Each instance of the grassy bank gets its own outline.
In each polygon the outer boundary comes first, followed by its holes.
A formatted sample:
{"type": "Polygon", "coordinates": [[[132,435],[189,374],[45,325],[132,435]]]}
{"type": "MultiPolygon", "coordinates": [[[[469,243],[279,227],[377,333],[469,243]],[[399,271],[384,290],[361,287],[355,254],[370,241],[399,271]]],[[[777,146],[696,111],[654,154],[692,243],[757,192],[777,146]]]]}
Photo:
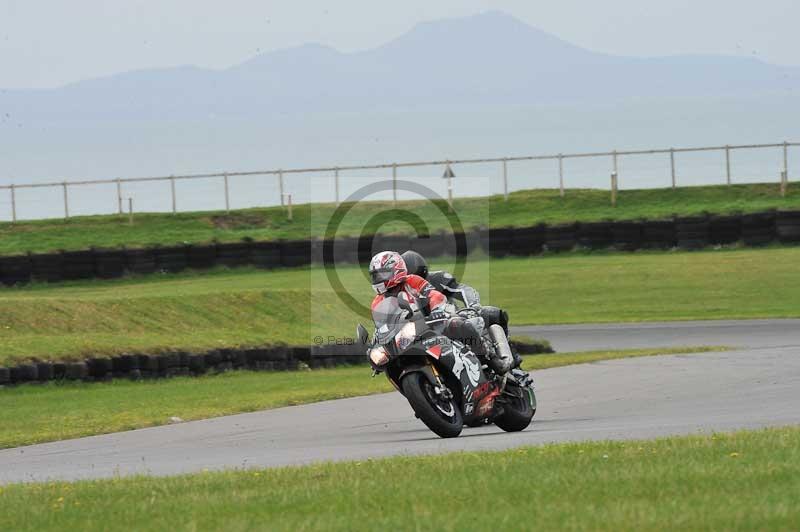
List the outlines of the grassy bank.
{"type": "MultiPolygon", "coordinates": [[[[202,243],[216,239],[220,241],[235,241],[248,237],[258,240],[299,239],[322,235],[335,209],[334,204],[294,205],[292,223],[287,220],[285,211],[279,207],[233,211],[229,215],[221,211],[171,214],[137,214],[134,225],[129,226],[126,217],[110,216],[77,217],[69,220],[51,220],[0,224],[0,256],[18,253],[122,246],[139,247],[157,244],[202,243]]],[[[619,192],[618,207],[611,207],[608,191],[586,189],[568,190],[563,199],[556,190],[530,190],[511,193],[506,203],[501,196],[456,199],[454,208],[465,229],[487,224],[496,227],[534,225],[541,222],[551,223],[613,219],[634,219],[695,214],[703,212],[726,213],[739,211],[750,212],[774,208],[800,209],[800,184],[792,183],[785,198],[780,197],[777,184],[689,187],[672,189],[624,190],[619,192]]],[[[358,235],[369,218],[392,207],[388,202],[371,202],[358,204],[345,219],[340,229],[339,235],[358,235]]],[[[434,230],[451,228],[436,207],[426,202],[400,202],[397,208],[417,214],[434,230]]],[[[400,223],[390,224],[381,229],[386,232],[406,232],[409,226],[400,223]]]]}
{"type": "MultiPolygon", "coordinates": [[[[301,345],[311,344],[316,335],[351,336],[357,321],[368,321],[350,311],[336,296],[320,268],[268,272],[252,270],[218,271],[205,274],[156,275],[137,279],[52,285],[39,285],[0,291],[0,364],[33,356],[45,359],[77,357],[89,354],[176,348],[197,349],[282,342],[301,345]]],[[[469,260],[464,279],[480,290],[484,302],[505,307],[516,324],[538,324],[661,320],[800,317],[800,288],[797,265],[800,260],[800,248],[578,255],[496,260],[469,260]]],[[[343,285],[359,301],[367,305],[373,294],[361,271],[356,266],[338,269],[343,285]]]]}
{"type": "Polygon", "coordinates": [[[800,526],[800,428],[783,428],[725,435],[682,437],[645,441],[562,444],[494,452],[459,453],[446,456],[409,457],[265,470],[207,473],[169,478],[144,477],[85,482],[17,485],[0,488],[0,522],[9,530],[100,530],[117,529],[158,530],[253,530],[492,530],[496,529],[587,530],[797,530],[800,526]]]}
{"type": "MultiPolygon", "coordinates": [[[[22,386],[0,390],[0,448],[4,448],[166,424],[173,415],[187,421],[299,404],[392,391],[392,387],[384,377],[370,378],[370,369],[366,366],[308,371],[265,373],[237,372],[211,376],[140,382],[120,381],[92,384],[76,383],[22,386]]],[[[721,349],[706,347],[610,351],[529,356],[522,367],[533,370],[620,358],[650,356],[672,353],[698,353],[721,349]]]]}

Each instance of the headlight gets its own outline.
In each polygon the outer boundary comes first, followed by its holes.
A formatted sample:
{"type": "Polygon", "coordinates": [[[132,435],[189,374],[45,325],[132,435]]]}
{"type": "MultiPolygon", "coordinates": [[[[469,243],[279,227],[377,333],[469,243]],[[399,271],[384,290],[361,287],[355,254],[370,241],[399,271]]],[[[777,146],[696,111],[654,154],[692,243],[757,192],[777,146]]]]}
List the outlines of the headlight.
{"type": "Polygon", "coordinates": [[[386,350],[383,346],[378,346],[371,349],[369,353],[369,357],[372,363],[376,366],[380,366],[385,364],[388,362],[389,358],[388,354],[386,350]]]}
{"type": "Polygon", "coordinates": [[[409,322],[399,331],[395,338],[396,345],[400,351],[404,350],[413,342],[416,337],[416,328],[414,322],[409,322]]]}

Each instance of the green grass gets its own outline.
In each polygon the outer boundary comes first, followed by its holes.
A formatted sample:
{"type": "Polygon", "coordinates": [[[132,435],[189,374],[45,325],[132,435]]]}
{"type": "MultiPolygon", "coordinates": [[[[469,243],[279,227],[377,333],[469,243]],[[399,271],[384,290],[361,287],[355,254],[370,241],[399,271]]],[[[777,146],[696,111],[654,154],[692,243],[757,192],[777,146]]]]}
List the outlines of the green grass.
{"type": "MultiPolygon", "coordinates": [[[[235,241],[248,237],[258,240],[299,239],[323,235],[334,210],[334,204],[295,205],[293,223],[287,220],[285,211],[279,207],[223,212],[199,212],[171,214],[137,214],[133,225],[129,226],[126,217],[110,216],[75,217],[69,220],[50,220],[0,224],[0,255],[34,252],[83,249],[90,247],[139,247],[157,244],[204,243],[212,240],[235,241]]],[[[800,184],[792,183],[785,198],[780,197],[777,184],[689,187],[674,189],[623,190],[619,194],[618,207],[611,207],[608,191],[589,189],[568,190],[564,199],[554,190],[528,190],[511,193],[507,204],[501,196],[456,199],[454,209],[464,228],[486,225],[497,227],[534,225],[540,222],[550,223],[612,219],[658,218],[678,214],[749,212],[773,208],[800,209],[800,184]]],[[[356,206],[341,226],[339,235],[357,235],[372,216],[391,208],[388,202],[366,202],[356,206]]],[[[434,230],[450,228],[449,221],[429,202],[399,202],[398,208],[417,214],[434,230]]],[[[408,232],[408,226],[399,221],[382,226],[382,232],[408,232]]]]}
{"type": "MultiPolygon", "coordinates": [[[[280,341],[308,346],[316,335],[351,336],[357,321],[368,321],[348,310],[336,297],[321,268],[277,271],[220,270],[206,274],[158,275],[112,281],[91,281],[0,290],[0,364],[28,358],[55,359],[134,351],[154,351],[173,348],[202,349],[226,346],[269,344],[280,341]]],[[[800,317],[799,248],[773,248],[687,252],[576,255],[494,260],[476,259],[468,261],[464,279],[480,290],[484,302],[507,308],[513,324],[538,324],[703,319],[800,317]]],[[[344,286],[360,301],[367,305],[373,294],[363,274],[356,266],[338,269],[344,286]]]]}
{"type": "MultiPolygon", "coordinates": [[[[22,386],[0,390],[0,448],[10,447],[167,424],[170,417],[177,416],[185,421],[306,403],[392,391],[392,387],[384,377],[370,378],[370,369],[367,365],[310,371],[257,373],[251,372],[236,372],[200,377],[138,382],[120,381],[93,384],[73,383],[22,386]]],[[[673,353],[699,353],[722,349],[707,347],[688,347],[676,349],[654,349],[577,353],[558,355],[539,355],[526,357],[524,367],[533,370],[618,358],[648,356],[673,353]]]]}
{"type": "Polygon", "coordinates": [[[275,469],[203,473],[167,478],[139,477],[69,483],[60,482],[11,485],[0,489],[0,526],[7,530],[328,530],[612,530],[800,530],[800,428],[782,428],[708,436],[677,437],[646,441],[574,443],[527,447],[500,452],[466,452],[440,456],[406,457],[275,469]]]}

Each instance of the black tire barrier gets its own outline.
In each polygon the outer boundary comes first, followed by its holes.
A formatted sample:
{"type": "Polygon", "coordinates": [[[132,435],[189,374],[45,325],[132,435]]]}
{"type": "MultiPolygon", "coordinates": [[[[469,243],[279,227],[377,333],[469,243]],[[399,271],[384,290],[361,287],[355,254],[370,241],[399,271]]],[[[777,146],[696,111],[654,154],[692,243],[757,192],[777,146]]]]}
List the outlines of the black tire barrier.
{"type": "Polygon", "coordinates": [[[253,263],[256,267],[268,269],[282,266],[281,265],[281,250],[279,242],[254,242],[251,247],[251,255],[253,263]]]}
{"type": "Polygon", "coordinates": [[[217,258],[217,264],[228,267],[238,267],[247,265],[253,263],[252,254],[252,244],[248,242],[241,242],[239,243],[231,243],[217,244],[216,248],[217,258]]]}
{"type": "Polygon", "coordinates": [[[710,229],[710,224],[707,216],[695,216],[691,217],[681,217],[676,219],[675,225],[677,245],[680,248],[692,250],[704,248],[709,245],[710,229]]]}
{"type": "Polygon", "coordinates": [[[108,358],[90,358],[87,362],[87,366],[88,376],[96,380],[108,380],[113,377],[112,370],[112,361],[108,358]]]}
{"type": "Polygon", "coordinates": [[[197,355],[189,355],[189,367],[190,371],[194,374],[200,374],[205,373],[206,369],[205,361],[205,357],[201,354],[197,355]]]}
{"type": "Polygon", "coordinates": [[[333,240],[325,240],[321,241],[322,249],[322,255],[318,263],[323,264],[327,260],[336,264],[358,264],[358,251],[359,239],[349,237],[333,240]]]}
{"type": "Polygon", "coordinates": [[[67,363],[66,365],[65,378],[68,380],[86,380],[89,376],[87,363],[83,362],[74,362],[72,363],[67,363]]]}
{"type": "Polygon", "coordinates": [[[517,256],[524,256],[537,255],[541,253],[545,244],[546,232],[544,224],[536,226],[516,229],[512,234],[510,249],[510,254],[517,256]]]}
{"type": "Polygon", "coordinates": [[[126,268],[125,256],[122,250],[116,249],[96,249],[93,251],[94,255],[96,276],[102,279],[118,278],[124,275],[126,268]]]}
{"type": "Polygon", "coordinates": [[[775,212],[761,212],[763,213],[747,214],[742,216],[741,221],[742,226],[741,233],[741,240],[746,246],[753,247],[768,245],[776,239],[776,235],[775,224],[776,216],[775,212]]]}
{"type": "Polygon", "coordinates": [[[741,215],[726,215],[722,216],[712,216],[710,220],[710,233],[709,242],[714,245],[722,245],[731,244],[737,242],[741,239],[742,233],[741,215]]]}
{"type": "Polygon", "coordinates": [[[213,268],[217,263],[217,245],[211,244],[209,245],[189,245],[185,247],[187,267],[191,269],[199,270],[213,268]]]}
{"type": "Polygon", "coordinates": [[[66,378],[67,368],[67,364],[65,363],[57,362],[53,364],[53,380],[62,380],[66,378]]]}
{"type": "Polygon", "coordinates": [[[613,245],[615,249],[626,251],[635,251],[642,247],[643,238],[642,223],[638,222],[618,222],[612,225],[612,229],[613,245]]]}
{"type": "Polygon", "coordinates": [[[651,249],[670,249],[677,245],[675,222],[674,220],[650,220],[643,222],[642,232],[643,234],[643,247],[651,249]]]}
{"type": "Polygon", "coordinates": [[[280,265],[286,267],[296,267],[308,265],[311,261],[311,241],[282,241],[280,247],[280,265]]]}
{"type": "MultiPolygon", "coordinates": [[[[445,254],[444,245],[445,247],[445,241],[453,238],[452,236],[446,237],[441,233],[432,233],[425,236],[417,236],[408,240],[406,249],[398,248],[386,248],[375,251],[381,251],[385,249],[397,251],[401,253],[407,250],[411,249],[419,253],[423,256],[432,258],[439,257],[445,254]]],[[[399,241],[399,239],[394,240],[399,241]]]]}
{"type": "Polygon", "coordinates": [[[519,341],[514,339],[510,339],[509,344],[512,349],[519,354],[527,355],[530,354],[547,354],[554,353],[554,351],[548,342],[532,341],[519,341]]]}
{"type": "Polygon", "coordinates": [[[411,238],[407,235],[387,235],[377,234],[374,238],[372,246],[372,250],[373,254],[387,250],[394,251],[401,253],[411,248],[411,238]]]}
{"type": "Polygon", "coordinates": [[[95,276],[95,260],[94,251],[68,251],[62,252],[62,276],[64,280],[78,280],[91,278],[95,276]]]}
{"type": "Polygon", "coordinates": [[[480,246],[483,251],[490,256],[496,258],[504,257],[510,254],[513,244],[513,238],[514,228],[489,228],[491,229],[481,230],[479,234],[480,242],[480,246]]]}
{"type": "Polygon", "coordinates": [[[154,248],[145,248],[141,249],[127,249],[123,251],[127,271],[133,274],[151,274],[158,271],[154,248]]]}
{"type": "Polygon", "coordinates": [[[32,266],[31,261],[28,255],[10,256],[0,257],[0,278],[3,284],[10,286],[17,284],[24,284],[30,282],[32,273],[32,266]]]}
{"type": "Polygon", "coordinates": [[[545,246],[548,251],[559,253],[573,250],[577,245],[577,240],[578,224],[558,224],[560,225],[547,226],[545,237],[545,246]]]}
{"type": "MultiPolygon", "coordinates": [[[[107,382],[113,379],[126,379],[169,378],[179,376],[197,376],[212,372],[219,373],[232,370],[285,371],[298,369],[303,365],[313,368],[329,368],[345,365],[365,365],[367,360],[362,346],[342,344],[318,346],[276,346],[236,349],[217,349],[199,353],[173,352],[154,355],[138,354],[124,354],[111,357],[95,357],[79,362],[44,362],[20,364],[9,368],[0,367],[0,385],[10,385],[59,380],[95,382],[107,382]]],[[[551,352],[543,345],[534,347],[535,352],[551,352]]],[[[530,344],[524,349],[531,349],[530,344]]]]}
{"type": "Polygon", "coordinates": [[[776,214],[776,233],[779,240],[784,243],[793,243],[800,242],[800,211],[778,211],[776,214]]]}
{"type": "Polygon", "coordinates": [[[188,263],[186,250],[185,246],[170,246],[168,247],[160,247],[154,248],[154,253],[156,261],[156,266],[158,270],[173,273],[180,272],[187,268],[188,263]]]}
{"type": "Polygon", "coordinates": [[[21,364],[10,369],[10,381],[15,384],[33,382],[38,381],[38,367],[34,364],[21,364]]]}
{"type": "MultiPolygon", "coordinates": [[[[125,274],[149,274],[159,271],[177,272],[189,268],[202,270],[219,265],[234,267],[250,264],[260,268],[304,266],[312,262],[321,263],[326,249],[335,251],[331,254],[336,263],[367,264],[374,253],[384,248],[397,250],[414,249],[429,257],[454,256],[456,251],[455,235],[439,232],[423,238],[388,235],[342,238],[335,241],[293,241],[247,242],[205,245],[188,245],[135,249],[100,249],[0,257],[0,283],[9,286],[28,283],[33,279],[48,282],[94,278],[115,278],[125,274]]],[[[465,233],[468,253],[480,248],[492,257],[537,255],[545,250],[558,252],[571,250],[576,246],[591,249],[615,248],[632,251],[640,248],[659,249],[677,248],[698,249],[713,245],[726,245],[741,241],[745,246],[761,246],[777,240],[789,244],[800,242],[800,211],[768,211],[759,213],[716,216],[701,215],[662,220],[586,222],[578,224],[473,230],[465,233]]]]}
{"type": "Polygon", "coordinates": [[[362,236],[357,239],[357,264],[362,265],[368,265],[371,259],[374,254],[372,244],[373,240],[373,236],[362,236]]]}
{"type": "Polygon", "coordinates": [[[51,253],[47,254],[30,254],[31,261],[32,275],[35,279],[49,283],[54,282],[58,282],[63,280],[62,267],[62,255],[59,253],[51,253]]]}
{"type": "Polygon", "coordinates": [[[602,221],[604,222],[594,222],[580,223],[577,232],[577,240],[579,246],[593,250],[605,249],[611,247],[614,242],[614,238],[612,230],[615,222],[602,221]]]}
{"type": "Polygon", "coordinates": [[[44,381],[51,381],[55,379],[54,367],[52,363],[44,362],[36,364],[37,372],[37,380],[44,381]]]}

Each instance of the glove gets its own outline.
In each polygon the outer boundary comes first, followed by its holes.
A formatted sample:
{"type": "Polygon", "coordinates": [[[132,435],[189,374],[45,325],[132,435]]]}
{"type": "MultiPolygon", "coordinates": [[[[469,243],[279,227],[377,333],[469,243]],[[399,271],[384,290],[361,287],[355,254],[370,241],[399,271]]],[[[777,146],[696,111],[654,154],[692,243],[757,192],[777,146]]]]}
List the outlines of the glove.
{"type": "Polygon", "coordinates": [[[448,318],[448,316],[444,309],[436,307],[438,308],[432,310],[430,314],[430,321],[439,320],[444,320],[448,318]]]}

